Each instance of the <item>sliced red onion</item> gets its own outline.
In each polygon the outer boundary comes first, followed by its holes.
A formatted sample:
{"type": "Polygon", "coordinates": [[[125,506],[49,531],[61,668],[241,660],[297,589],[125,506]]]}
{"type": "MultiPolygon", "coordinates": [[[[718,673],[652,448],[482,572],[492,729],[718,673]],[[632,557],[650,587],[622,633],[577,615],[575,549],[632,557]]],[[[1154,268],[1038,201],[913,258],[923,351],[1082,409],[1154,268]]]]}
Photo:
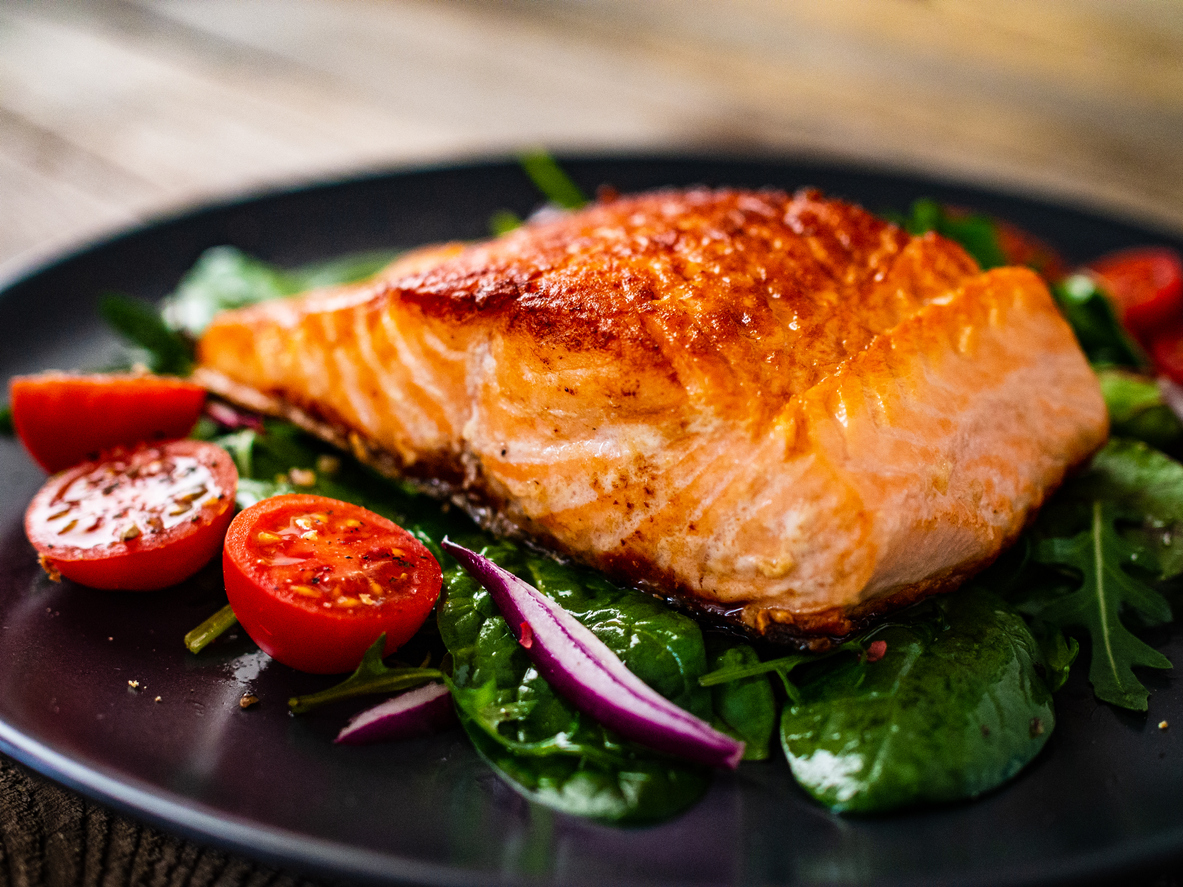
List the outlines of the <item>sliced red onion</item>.
{"type": "Polygon", "coordinates": [[[401,739],[430,734],[448,726],[456,720],[455,713],[448,688],[442,683],[432,682],[388,700],[354,716],[336,737],[335,742],[343,744],[362,744],[401,739]]]}
{"type": "Polygon", "coordinates": [[[718,731],[705,722],[667,700],[631,673],[613,652],[564,609],[524,581],[485,558],[446,539],[440,544],[488,591],[535,667],[560,695],[610,729],[642,745],[700,763],[735,769],[744,753],[744,744],[718,731]]]}
{"type": "Polygon", "coordinates": [[[243,411],[225,402],[213,400],[207,400],[205,407],[205,414],[221,425],[231,430],[249,429],[259,432],[264,430],[263,420],[257,414],[243,411]]]}
{"type": "Polygon", "coordinates": [[[1159,390],[1164,402],[1181,422],[1183,422],[1183,387],[1164,376],[1159,376],[1157,382],[1159,390]]]}

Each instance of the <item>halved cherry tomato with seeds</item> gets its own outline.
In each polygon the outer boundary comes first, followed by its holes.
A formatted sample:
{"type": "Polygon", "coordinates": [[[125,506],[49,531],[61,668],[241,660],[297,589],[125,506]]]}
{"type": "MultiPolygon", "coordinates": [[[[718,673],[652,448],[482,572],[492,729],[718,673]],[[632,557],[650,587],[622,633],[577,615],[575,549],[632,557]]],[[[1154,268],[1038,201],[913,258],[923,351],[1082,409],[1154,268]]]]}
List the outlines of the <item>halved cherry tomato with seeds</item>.
{"type": "Polygon", "coordinates": [[[50,372],[38,375],[13,377],[9,386],[13,424],[28,453],[50,473],[60,471],[114,447],[183,437],[191,431],[201,412],[206,393],[202,387],[178,378],[139,374],[97,374],[87,375],[50,372]]]}
{"type": "Polygon", "coordinates": [[[353,670],[380,635],[386,634],[385,651],[388,655],[412,637],[427,618],[439,595],[443,577],[438,563],[424,545],[398,525],[359,506],[317,495],[297,494],[267,498],[238,514],[228,532],[222,560],[228,600],[239,622],[258,646],[275,659],[298,670],[326,674],[353,670]]]}
{"type": "Polygon", "coordinates": [[[112,451],[100,458],[51,477],[33,499],[25,514],[25,531],[50,576],[62,575],[83,585],[112,590],[151,590],[167,587],[188,578],[217,554],[233,514],[237,474],[232,458],[224,449],[208,442],[181,440],[112,451]]]}

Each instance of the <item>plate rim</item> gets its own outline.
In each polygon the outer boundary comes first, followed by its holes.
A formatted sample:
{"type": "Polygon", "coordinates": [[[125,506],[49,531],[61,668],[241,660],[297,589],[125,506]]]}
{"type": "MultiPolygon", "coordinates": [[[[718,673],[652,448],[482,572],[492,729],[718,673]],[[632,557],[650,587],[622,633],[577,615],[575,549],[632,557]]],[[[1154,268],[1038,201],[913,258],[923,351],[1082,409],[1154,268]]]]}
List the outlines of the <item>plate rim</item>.
{"type": "MultiPolygon", "coordinates": [[[[399,859],[406,870],[392,874],[390,855],[211,812],[202,804],[182,801],[185,796],[121,778],[62,754],[18,730],[0,716],[0,751],[32,770],[79,793],[172,832],[274,865],[329,876],[346,876],[379,883],[425,881],[444,886],[534,882],[524,877],[514,880],[448,865],[399,859]]],[[[935,174],[905,165],[877,163],[805,153],[639,151],[555,154],[560,163],[574,167],[597,164],[650,165],[665,163],[750,165],[785,170],[821,171],[833,175],[911,183],[940,190],[956,190],[1073,214],[1147,235],[1183,247],[1183,232],[1169,230],[1158,220],[1132,217],[1115,209],[1046,193],[1027,194],[1005,184],[999,186],[942,172],[935,174]]],[[[0,306],[43,277],[127,243],[222,214],[242,212],[274,202],[389,180],[470,172],[504,171],[517,165],[512,157],[494,156],[418,165],[402,165],[352,171],[293,183],[266,185],[173,209],[117,229],[53,255],[0,280],[0,306]]],[[[1183,864],[1183,818],[1177,828],[1123,848],[1093,851],[1065,870],[1061,863],[1055,870],[1038,866],[1015,871],[1011,883],[1072,883],[1084,878],[1108,877],[1170,863],[1183,864]]],[[[972,879],[956,883],[981,884],[998,882],[972,879]]]]}

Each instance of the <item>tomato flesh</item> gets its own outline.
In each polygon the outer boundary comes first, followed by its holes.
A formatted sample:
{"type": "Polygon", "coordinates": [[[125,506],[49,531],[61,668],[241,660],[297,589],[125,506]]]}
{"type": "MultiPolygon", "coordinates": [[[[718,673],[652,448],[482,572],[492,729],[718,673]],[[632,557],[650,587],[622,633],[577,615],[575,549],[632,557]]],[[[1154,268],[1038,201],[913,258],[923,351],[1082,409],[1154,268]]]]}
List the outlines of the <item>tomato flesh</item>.
{"type": "Polygon", "coordinates": [[[294,494],[264,500],[238,514],[228,531],[223,559],[227,596],[239,622],[261,649],[280,662],[303,671],[328,674],[353,670],[381,633],[386,635],[385,654],[391,653],[413,636],[429,615],[443,584],[440,566],[424,545],[396,524],[361,507],[322,496],[294,494]]]}
{"type": "Polygon", "coordinates": [[[117,446],[131,446],[141,442],[179,438],[188,434],[200,415],[205,398],[204,388],[181,379],[143,374],[103,374],[85,375],[50,372],[38,375],[14,377],[10,383],[10,399],[14,427],[29,454],[50,473],[62,470],[117,446]]]}
{"type": "Polygon", "coordinates": [[[112,451],[101,458],[51,477],[33,499],[25,515],[25,532],[51,575],[56,572],[83,585],[112,590],[153,590],[176,584],[196,572],[216,555],[233,514],[237,472],[229,453],[212,443],[184,440],[112,451]]]}
{"type": "Polygon", "coordinates": [[[1090,269],[1116,306],[1124,324],[1134,335],[1145,343],[1153,340],[1162,325],[1183,321],[1183,262],[1176,251],[1163,247],[1144,247],[1112,253],[1091,264],[1090,269]]]}

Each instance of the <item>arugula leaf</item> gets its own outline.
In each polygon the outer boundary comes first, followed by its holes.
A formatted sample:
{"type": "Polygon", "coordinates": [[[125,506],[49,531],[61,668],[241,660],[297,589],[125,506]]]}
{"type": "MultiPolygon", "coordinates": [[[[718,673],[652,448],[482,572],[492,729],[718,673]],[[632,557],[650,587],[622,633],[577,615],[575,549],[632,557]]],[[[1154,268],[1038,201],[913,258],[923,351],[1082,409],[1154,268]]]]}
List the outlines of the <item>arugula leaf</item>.
{"type": "Polygon", "coordinates": [[[1085,274],[1074,274],[1052,285],[1051,291],[1086,355],[1092,363],[1103,366],[1114,365],[1139,368],[1146,365],[1145,357],[1121,324],[1111,302],[1090,276],[1085,274]]]}
{"type": "Polygon", "coordinates": [[[1157,573],[1164,580],[1183,574],[1183,465],[1143,442],[1113,438],[1094,458],[1088,469],[1068,484],[1061,498],[1082,502],[1101,500],[1112,503],[1120,520],[1122,537],[1134,547],[1133,562],[1157,573]]]}
{"type": "Polygon", "coordinates": [[[292,270],[285,270],[254,258],[233,247],[220,246],[206,250],[182,280],[175,291],[162,301],[162,317],[169,328],[196,338],[202,333],[218,312],[297,294],[317,287],[354,282],[373,275],[396,256],[395,252],[369,252],[345,256],[326,262],[311,264],[292,270]]]}
{"type": "Polygon", "coordinates": [[[340,683],[320,692],[290,698],[287,703],[292,714],[305,713],[317,707],[362,695],[399,692],[417,687],[434,680],[441,680],[444,676],[438,669],[401,666],[390,668],[383,663],[383,654],[386,638],[383,633],[366,652],[354,673],[340,683]]]}
{"type": "Polygon", "coordinates": [[[1171,608],[1163,596],[1129,572],[1137,551],[1119,535],[1114,526],[1114,510],[1099,498],[1092,503],[1090,527],[1072,538],[1048,538],[1038,544],[1033,555],[1037,561],[1071,571],[1079,586],[1065,594],[1032,599],[1023,604],[1026,612],[1063,629],[1082,628],[1089,634],[1092,657],[1089,678],[1097,697],[1118,706],[1145,712],[1149,693],[1134,674],[1133,667],[1172,668],[1168,659],[1135,636],[1120,619],[1123,610],[1135,613],[1148,625],[1164,624],[1172,619],[1171,608]]]}
{"type": "MultiPolygon", "coordinates": [[[[458,567],[445,571],[445,597],[438,610],[439,631],[453,661],[450,685],[462,722],[479,753],[523,795],[555,809],[617,823],[653,822],[670,817],[696,802],[711,779],[708,769],[669,757],[621,739],[555,693],[539,675],[509,629],[487,592],[458,567]]],[[[706,654],[701,631],[693,621],[644,593],[616,587],[597,575],[521,551],[507,542],[486,545],[482,536],[471,534],[458,540],[527,579],[543,593],[560,603],[611,648],[638,677],[679,705],[701,717],[710,717],[710,694],[697,684],[706,667],[706,654]]]]}
{"type": "Polygon", "coordinates": [[[118,294],[107,294],[99,301],[99,314],[109,325],[139,349],[137,356],[155,373],[183,376],[188,374],[192,367],[192,349],[186,341],[164,323],[156,308],[138,300],[118,294]]]}
{"type": "Polygon", "coordinates": [[[1183,442],[1183,425],[1165,402],[1156,380],[1124,369],[1103,366],[1097,370],[1098,381],[1109,413],[1112,435],[1142,440],[1160,449],[1171,449],[1183,442]]]}
{"type": "Polygon", "coordinates": [[[590,202],[581,190],[548,152],[540,150],[521,154],[518,159],[522,168],[534,184],[539,189],[549,202],[561,208],[573,210],[581,208],[590,202]]]}
{"type": "Polygon", "coordinates": [[[940,802],[976,796],[1011,778],[1040,751],[1055,723],[1050,689],[1038,675],[1039,649],[1020,615],[998,598],[981,590],[967,589],[940,599],[880,631],[876,637],[887,645],[880,660],[851,656],[833,657],[811,667],[800,684],[801,700],[785,705],[780,738],[795,778],[814,798],[839,812],[876,812],[926,802],[940,802]]]}

